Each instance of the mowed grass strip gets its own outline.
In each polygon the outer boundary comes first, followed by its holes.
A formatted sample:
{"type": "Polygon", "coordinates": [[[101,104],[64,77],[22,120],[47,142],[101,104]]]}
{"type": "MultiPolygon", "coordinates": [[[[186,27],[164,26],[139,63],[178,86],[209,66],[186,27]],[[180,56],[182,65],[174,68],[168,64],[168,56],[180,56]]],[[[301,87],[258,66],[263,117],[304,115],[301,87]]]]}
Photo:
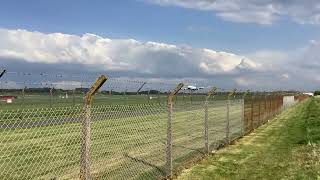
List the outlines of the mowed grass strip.
{"type": "Polygon", "coordinates": [[[190,169],[185,170],[177,179],[183,180],[190,179],[281,179],[320,179],[320,124],[320,99],[311,99],[304,103],[300,104],[277,117],[269,123],[259,128],[253,133],[237,142],[237,143],[219,151],[215,154],[205,159],[199,164],[190,169]]]}

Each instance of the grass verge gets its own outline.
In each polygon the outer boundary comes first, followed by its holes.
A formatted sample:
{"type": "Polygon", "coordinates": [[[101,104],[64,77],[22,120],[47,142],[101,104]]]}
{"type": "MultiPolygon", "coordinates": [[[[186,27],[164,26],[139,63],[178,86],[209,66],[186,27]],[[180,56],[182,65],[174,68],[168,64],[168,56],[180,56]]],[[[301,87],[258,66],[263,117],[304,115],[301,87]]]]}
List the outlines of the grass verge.
{"type": "Polygon", "coordinates": [[[320,99],[312,99],[289,110],[276,118],[271,122],[261,127],[248,136],[238,141],[237,143],[219,151],[216,154],[205,159],[199,164],[190,169],[185,170],[177,179],[188,179],[320,179],[320,144],[320,99]]]}

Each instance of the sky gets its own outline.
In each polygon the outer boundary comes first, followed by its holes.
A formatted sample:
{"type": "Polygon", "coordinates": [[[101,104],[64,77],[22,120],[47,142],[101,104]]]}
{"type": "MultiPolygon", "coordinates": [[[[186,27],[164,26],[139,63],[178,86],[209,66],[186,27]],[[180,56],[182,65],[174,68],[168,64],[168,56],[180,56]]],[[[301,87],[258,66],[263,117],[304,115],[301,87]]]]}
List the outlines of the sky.
{"type": "Polygon", "coordinates": [[[24,72],[60,74],[79,74],[100,73],[130,79],[169,81],[182,79],[181,80],[195,83],[200,82],[210,84],[224,88],[231,88],[265,90],[296,90],[311,91],[319,88],[320,78],[320,2],[315,0],[208,0],[129,0],[109,1],[97,0],[93,1],[85,0],[52,1],[32,0],[26,1],[10,0],[1,0],[0,7],[0,68],[13,72],[24,72]]]}

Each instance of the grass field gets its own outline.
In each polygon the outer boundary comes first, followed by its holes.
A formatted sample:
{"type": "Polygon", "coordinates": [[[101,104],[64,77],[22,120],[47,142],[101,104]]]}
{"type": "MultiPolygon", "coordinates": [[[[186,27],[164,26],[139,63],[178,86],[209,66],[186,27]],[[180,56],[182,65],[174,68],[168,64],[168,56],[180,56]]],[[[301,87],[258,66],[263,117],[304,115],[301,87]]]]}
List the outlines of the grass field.
{"type": "MultiPolygon", "coordinates": [[[[94,178],[111,179],[152,179],[166,176],[165,163],[167,116],[167,108],[165,103],[139,103],[128,105],[113,105],[95,106],[92,110],[93,117],[92,128],[92,173],[94,178]]],[[[14,107],[10,110],[4,110],[0,114],[2,124],[32,124],[36,122],[45,123],[44,126],[14,127],[3,126],[0,130],[0,179],[78,179],[79,175],[81,131],[80,123],[72,120],[82,117],[80,112],[66,108],[35,110],[29,111],[20,118],[20,112],[11,116],[7,115],[15,112],[14,107]],[[60,120],[67,123],[57,124],[53,123],[60,120]]],[[[185,103],[187,101],[177,101],[174,111],[173,124],[173,158],[175,171],[179,171],[185,165],[198,159],[204,155],[204,115],[203,102],[185,103]]],[[[213,101],[209,108],[209,138],[211,150],[225,140],[226,116],[226,101],[213,101]]],[[[230,135],[234,138],[241,136],[241,101],[233,101],[230,111],[230,135]]]]}
{"type": "Polygon", "coordinates": [[[304,103],[299,105],[274,119],[272,122],[259,128],[253,133],[237,142],[237,143],[219,151],[214,155],[207,158],[197,165],[190,169],[185,170],[178,178],[179,179],[240,179],[320,179],[320,117],[320,99],[311,99],[304,103]]]}
{"type": "MultiPolygon", "coordinates": [[[[84,101],[84,94],[77,93],[73,95],[69,94],[67,99],[65,94],[55,94],[51,97],[49,94],[39,93],[32,93],[22,96],[21,93],[7,93],[2,95],[14,95],[18,97],[18,98],[12,102],[14,103],[8,104],[6,102],[0,101],[1,110],[7,110],[26,109],[39,108],[62,107],[67,107],[82,106],[84,101]]],[[[109,105],[124,105],[137,104],[156,103],[161,104],[167,102],[167,95],[163,94],[152,94],[148,95],[144,94],[138,95],[115,95],[97,94],[94,99],[95,99],[93,104],[94,106],[109,105]]],[[[205,95],[197,95],[195,94],[191,95],[185,94],[183,95],[181,94],[175,97],[175,101],[179,104],[188,104],[205,100],[205,95]]],[[[227,97],[220,95],[215,97],[216,100],[221,100],[227,97]]]]}

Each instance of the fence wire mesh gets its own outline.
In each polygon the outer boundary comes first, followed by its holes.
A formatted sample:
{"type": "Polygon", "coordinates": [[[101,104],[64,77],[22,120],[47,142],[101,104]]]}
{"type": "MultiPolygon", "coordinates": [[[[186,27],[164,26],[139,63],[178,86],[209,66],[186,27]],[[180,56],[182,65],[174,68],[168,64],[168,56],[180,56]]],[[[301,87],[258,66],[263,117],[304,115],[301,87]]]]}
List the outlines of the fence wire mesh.
{"type": "MultiPolygon", "coordinates": [[[[31,91],[25,91],[29,94],[17,94],[18,100],[24,97],[24,105],[16,101],[11,105],[1,101],[0,120],[0,179],[78,179],[80,175],[81,156],[83,152],[81,146],[85,138],[83,132],[83,123],[85,118],[90,118],[90,147],[87,156],[89,160],[89,174],[94,179],[162,179],[180,171],[185,167],[197,160],[262,125],[281,111],[305,99],[301,96],[286,98],[285,104],[282,96],[263,95],[257,96],[248,96],[244,99],[240,96],[234,96],[227,100],[227,92],[222,91],[216,92],[212,97],[206,98],[210,87],[200,89],[196,91],[184,87],[173,99],[171,136],[169,136],[168,125],[169,116],[168,95],[174,89],[176,84],[154,82],[132,81],[121,79],[111,78],[99,91],[92,106],[83,106],[84,96],[89,87],[89,83],[71,84],[65,88],[58,89],[56,83],[54,93],[45,95],[31,91]],[[168,154],[172,160],[172,172],[168,165],[168,154]],[[168,137],[171,137],[172,149],[168,148],[168,137]]],[[[4,88],[2,92],[10,94],[15,91],[7,91],[11,88],[4,88]]],[[[42,86],[41,90],[49,90],[53,87],[42,86]]],[[[16,87],[17,93],[23,90],[16,87]]]]}

